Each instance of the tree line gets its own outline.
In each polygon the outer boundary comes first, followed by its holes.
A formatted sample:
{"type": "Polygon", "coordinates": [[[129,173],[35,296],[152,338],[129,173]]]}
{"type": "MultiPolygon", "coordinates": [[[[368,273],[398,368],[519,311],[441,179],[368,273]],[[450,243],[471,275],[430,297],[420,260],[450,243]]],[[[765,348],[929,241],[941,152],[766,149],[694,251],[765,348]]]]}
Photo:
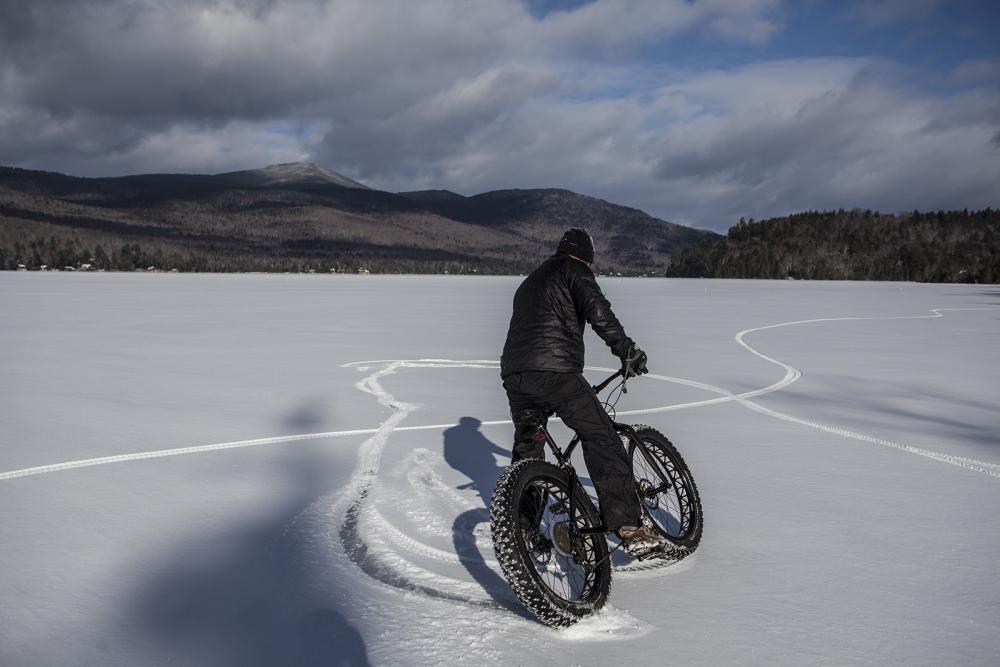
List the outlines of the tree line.
{"type": "MultiPolygon", "coordinates": [[[[868,210],[813,211],[759,221],[741,219],[724,237],[692,246],[672,256],[663,274],[674,277],[741,278],[1000,283],[1000,211],[989,208],[979,211],[921,212],[886,214],[868,210]]],[[[25,222],[45,227],[26,234],[23,227],[0,225],[0,270],[84,268],[109,271],[172,270],[183,272],[280,272],[514,274],[530,271],[539,259],[519,252],[508,258],[479,257],[434,249],[308,240],[275,240],[265,246],[251,239],[149,237],[117,238],[103,231],[25,222]]],[[[597,271],[607,271],[598,258],[597,271]]]]}
{"type": "Polygon", "coordinates": [[[934,282],[1000,283],[1000,210],[987,208],[979,211],[946,211],[887,214],[869,210],[812,211],[759,221],[741,219],[723,238],[693,246],[672,257],[666,275],[678,277],[743,278],[837,280],[885,280],[934,282]]]}
{"type": "Polygon", "coordinates": [[[315,253],[310,257],[307,248],[296,248],[290,253],[266,253],[241,251],[219,246],[197,249],[149,240],[143,243],[110,241],[88,242],[76,236],[51,235],[21,240],[0,240],[0,270],[66,270],[122,271],[153,270],[188,272],[214,272],[369,273],[404,274],[421,273],[448,274],[517,274],[525,269],[519,264],[487,260],[473,261],[454,259],[380,257],[361,254],[315,253]]]}

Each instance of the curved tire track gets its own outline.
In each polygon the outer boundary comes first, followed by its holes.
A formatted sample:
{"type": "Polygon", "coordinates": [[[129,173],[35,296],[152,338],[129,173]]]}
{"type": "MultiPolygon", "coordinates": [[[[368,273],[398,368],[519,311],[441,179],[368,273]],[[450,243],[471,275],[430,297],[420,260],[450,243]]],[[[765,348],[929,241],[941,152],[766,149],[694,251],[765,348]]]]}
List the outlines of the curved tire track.
{"type": "Polygon", "coordinates": [[[934,319],[945,317],[941,312],[956,311],[995,311],[997,308],[942,308],[930,309],[931,315],[905,316],[819,318],[782,323],[749,329],[739,332],[735,337],[736,342],[753,354],[784,369],[786,373],[783,379],[768,387],[735,396],[735,400],[745,407],[761,414],[847,438],[896,449],[911,454],[981,473],[1000,480],[1000,464],[996,464],[942,453],[908,444],[900,443],[797,417],[762,406],[748,399],[783,389],[801,377],[801,372],[793,367],[756,350],[745,341],[746,336],[755,332],[784,327],[825,322],[895,320],[934,319]]]}
{"type": "MultiPolygon", "coordinates": [[[[649,378],[675,382],[717,394],[716,398],[661,407],[618,412],[619,416],[655,413],[734,401],[760,414],[821,430],[843,437],[894,448],[906,452],[1000,478],[1000,465],[945,454],[869,436],[803,419],[766,408],[750,400],[785,388],[802,377],[801,371],[752,347],[745,339],[751,333],[782,327],[826,322],[868,320],[929,319],[943,317],[942,310],[992,310],[988,309],[933,309],[931,315],[915,316],[821,318],[788,322],[743,330],[734,337],[735,341],[753,354],[785,370],[784,376],[776,382],[762,388],[738,394],[708,384],[666,376],[651,374],[649,378]]],[[[377,557],[357,530],[358,518],[365,509],[367,490],[355,503],[340,531],[343,549],[351,556],[351,548],[355,549],[352,559],[363,571],[386,584],[409,590],[417,590],[431,596],[482,606],[514,608],[515,601],[496,603],[498,591],[487,591],[494,601],[483,600],[477,595],[450,593],[414,581],[385,563],[376,564],[377,557]]],[[[402,548],[437,561],[453,564],[462,562],[459,556],[431,546],[404,534],[372,508],[375,521],[384,523],[373,534],[382,533],[382,537],[402,548]]],[[[498,368],[498,362],[482,360],[465,362],[441,359],[389,360],[362,362],[350,365],[368,370],[372,364],[385,363],[395,368],[498,368]]],[[[675,560],[657,563],[626,563],[615,568],[620,574],[662,571],[675,560]]],[[[464,583],[417,568],[418,578],[436,578],[442,585],[458,588],[464,583]]],[[[449,428],[451,424],[417,427],[400,427],[394,430],[414,430],[430,428],[449,428]]],[[[398,556],[393,560],[404,569],[412,571],[414,566],[398,556]]],[[[483,564],[496,572],[498,563],[483,558],[483,564]]],[[[588,367],[589,370],[615,372],[611,368],[588,367]]],[[[484,425],[509,423],[506,419],[484,423],[484,425]]],[[[390,397],[379,400],[385,404],[393,403],[390,397]]]]}
{"type": "MultiPolygon", "coordinates": [[[[344,430],[261,438],[79,460],[0,473],[0,481],[98,465],[302,441],[360,435],[371,436],[359,447],[354,474],[332,507],[332,516],[345,516],[337,532],[337,543],[346,558],[377,583],[433,598],[489,609],[501,609],[525,616],[526,612],[509,590],[437,574],[408,561],[401,551],[451,565],[463,563],[463,556],[422,543],[392,525],[378,511],[372,500],[373,483],[378,473],[382,452],[392,433],[452,428],[453,423],[406,426],[400,425],[417,406],[397,400],[383,388],[378,380],[403,368],[462,368],[499,369],[499,363],[492,360],[459,361],[444,359],[395,360],[389,359],[350,363],[345,366],[374,371],[354,385],[393,412],[378,428],[344,430]],[[373,536],[385,544],[370,544],[364,536],[373,536]],[[368,521],[372,530],[363,530],[368,521]]],[[[975,310],[997,310],[993,308],[931,309],[931,315],[821,318],[780,323],[743,330],[734,336],[735,342],[754,355],[785,370],[784,377],[770,385],[738,394],[709,384],[664,375],[650,374],[648,378],[679,384],[715,394],[712,398],[678,404],[617,412],[620,416],[658,413],[735,402],[760,414],[847,438],[891,448],[1000,479],[1000,465],[947,454],[871,436],[778,412],[750,400],[784,389],[803,376],[799,369],[758,351],[745,340],[751,334],[776,328],[830,322],[873,320],[931,319],[943,317],[942,311],[975,310]]],[[[695,556],[678,565],[671,561],[617,564],[616,575],[680,572],[691,566],[695,556]]],[[[477,564],[499,574],[499,564],[483,557],[477,564]]],[[[480,422],[484,426],[510,424],[509,419],[480,422]]],[[[483,544],[471,534],[471,548],[482,551],[483,544]]],[[[615,372],[613,368],[587,367],[592,371],[615,372]]]]}
{"type": "MultiPolygon", "coordinates": [[[[524,611],[514,597],[501,590],[485,590],[473,583],[430,572],[383,548],[379,550],[366,543],[360,529],[379,467],[382,451],[392,433],[450,428],[453,423],[410,426],[399,425],[417,406],[397,400],[381,387],[379,380],[404,368],[467,368],[498,369],[499,363],[492,360],[457,361],[442,359],[378,360],[346,364],[361,370],[376,370],[355,385],[358,389],[373,396],[393,413],[377,428],[290,435],[86,459],[0,473],[0,481],[14,478],[106,464],[308,440],[360,435],[370,436],[359,448],[355,471],[335,506],[334,516],[346,517],[337,532],[341,548],[348,559],[372,579],[394,588],[415,592],[431,597],[481,607],[503,609],[524,615],[524,611]]],[[[781,379],[765,387],[737,394],[712,385],[670,376],[650,374],[648,378],[680,384],[715,394],[714,398],[646,409],[620,411],[618,415],[649,414],[733,402],[764,415],[856,440],[889,447],[937,461],[954,465],[1000,479],[1000,465],[950,455],[866,435],[782,413],[762,406],[750,400],[786,388],[802,376],[801,371],[752,347],[745,339],[751,333],[783,327],[835,321],[929,319],[944,317],[942,311],[977,310],[997,310],[993,308],[931,309],[931,315],[911,316],[820,318],[782,323],[743,330],[734,337],[735,341],[754,355],[782,368],[786,372],[781,379]]],[[[392,526],[371,506],[373,522],[383,521],[372,533],[400,547],[436,561],[461,564],[461,557],[422,543],[392,526]]],[[[674,572],[677,568],[665,568],[671,561],[660,563],[626,564],[615,569],[621,574],[654,570],[674,572]]],[[[481,422],[485,425],[510,424],[508,419],[481,422]]],[[[483,559],[482,565],[496,570],[497,563],[483,559]]],[[[588,367],[591,371],[615,372],[612,368],[588,367]]]]}

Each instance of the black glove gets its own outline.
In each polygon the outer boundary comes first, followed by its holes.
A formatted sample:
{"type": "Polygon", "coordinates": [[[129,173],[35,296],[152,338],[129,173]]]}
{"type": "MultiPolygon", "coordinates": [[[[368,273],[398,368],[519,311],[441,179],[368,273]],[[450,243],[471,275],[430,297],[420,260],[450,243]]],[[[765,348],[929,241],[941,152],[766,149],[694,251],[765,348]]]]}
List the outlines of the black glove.
{"type": "Polygon", "coordinates": [[[632,345],[627,356],[622,358],[626,378],[647,373],[648,371],[646,364],[647,362],[647,355],[639,347],[632,345]]]}

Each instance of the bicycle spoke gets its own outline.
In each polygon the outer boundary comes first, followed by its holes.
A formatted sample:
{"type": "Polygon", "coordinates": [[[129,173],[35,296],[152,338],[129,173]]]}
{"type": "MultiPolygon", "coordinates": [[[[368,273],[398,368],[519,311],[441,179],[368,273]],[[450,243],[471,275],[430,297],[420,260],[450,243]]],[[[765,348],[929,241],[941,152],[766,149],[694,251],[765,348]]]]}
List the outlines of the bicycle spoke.
{"type": "Polygon", "coordinates": [[[690,507],[686,489],[679,473],[671,460],[659,448],[642,443],[637,443],[632,456],[633,473],[640,488],[640,495],[649,518],[667,537],[682,538],[690,528],[690,507]],[[654,466],[649,459],[656,461],[654,466]],[[650,454],[648,459],[644,452],[650,454]]]}
{"type": "MultiPolygon", "coordinates": [[[[541,511],[538,524],[533,530],[537,530],[543,539],[541,553],[533,553],[534,567],[544,585],[554,594],[567,601],[581,600],[587,597],[594,582],[593,574],[579,564],[577,558],[587,562],[594,560],[593,537],[589,537],[580,548],[581,553],[577,553],[577,545],[571,543],[570,555],[562,554],[558,549],[555,537],[555,530],[566,530],[565,523],[570,520],[567,514],[568,498],[565,490],[551,483],[546,483],[531,487],[539,494],[541,511]]],[[[589,523],[582,514],[575,516],[576,529],[589,527],[589,523]]]]}

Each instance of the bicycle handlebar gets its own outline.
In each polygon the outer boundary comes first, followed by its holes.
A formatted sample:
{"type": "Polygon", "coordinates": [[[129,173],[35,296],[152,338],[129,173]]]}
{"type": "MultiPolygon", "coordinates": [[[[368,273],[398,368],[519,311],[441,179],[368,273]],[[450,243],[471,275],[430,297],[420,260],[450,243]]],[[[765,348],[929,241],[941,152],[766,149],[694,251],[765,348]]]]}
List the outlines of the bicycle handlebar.
{"type": "Polygon", "coordinates": [[[599,393],[604,389],[612,382],[617,378],[623,376],[624,371],[624,367],[610,376],[605,380],[599,384],[591,387],[595,393],[599,393]]]}

